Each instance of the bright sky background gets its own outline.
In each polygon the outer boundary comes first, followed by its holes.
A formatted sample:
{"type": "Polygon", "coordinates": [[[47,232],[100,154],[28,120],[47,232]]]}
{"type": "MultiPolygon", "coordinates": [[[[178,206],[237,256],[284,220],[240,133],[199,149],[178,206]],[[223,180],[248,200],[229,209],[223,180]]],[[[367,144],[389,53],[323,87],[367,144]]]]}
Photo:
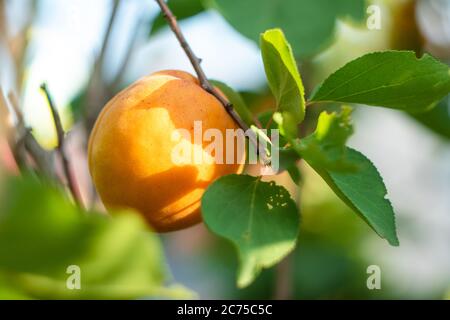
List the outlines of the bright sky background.
{"type": "MultiPolygon", "coordinates": [[[[28,122],[36,131],[41,141],[47,145],[52,145],[53,129],[46,125],[51,118],[45,100],[39,90],[39,86],[43,81],[47,82],[58,106],[63,109],[68,105],[73,97],[86,83],[96,54],[100,48],[111,8],[109,0],[81,0],[66,2],[54,0],[43,0],[43,5],[35,25],[30,53],[30,63],[24,99],[25,112],[28,122]]],[[[254,43],[240,36],[216,13],[206,13],[195,19],[182,24],[183,29],[194,50],[204,61],[203,66],[209,77],[219,79],[238,89],[255,89],[264,84],[264,72],[258,48],[254,43]]],[[[131,82],[154,71],[165,69],[180,69],[192,71],[190,64],[176,40],[168,31],[164,31],[151,38],[145,36],[149,30],[149,25],[144,25],[142,31],[144,40],[138,46],[132,63],[126,73],[125,80],[131,82]]],[[[148,20],[157,14],[158,7],[152,1],[126,0],[113,32],[113,38],[107,59],[108,70],[103,70],[108,77],[113,77],[123,57],[137,20],[141,17],[148,20]]],[[[12,16],[20,15],[25,0],[14,1],[12,16]]],[[[71,123],[68,114],[63,112],[65,123],[71,123]]]]}

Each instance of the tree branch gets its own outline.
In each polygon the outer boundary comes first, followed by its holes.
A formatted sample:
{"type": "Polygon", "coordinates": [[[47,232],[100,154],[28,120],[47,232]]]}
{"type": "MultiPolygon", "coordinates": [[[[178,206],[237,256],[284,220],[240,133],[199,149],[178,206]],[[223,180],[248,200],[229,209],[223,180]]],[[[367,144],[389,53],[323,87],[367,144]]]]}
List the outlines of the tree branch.
{"type": "Polygon", "coordinates": [[[92,73],[88,83],[85,112],[85,127],[88,135],[94,125],[97,117],[105,103],[107,102],[111,94],[108,87],[103,78],[103,71],[106,54],[111,38],[113,28],[120,8],[121,0],[113,0],[113,6],[105,33],[100,51],[95,61],[92,73]]]}
{"type": "MultiPolygon", "coordinates": [[[[196,56],[183,34],[179,26],[176,18],[164,0],[155,0],[158,4],[165,18],[191,63],[196,73],[202,87],[205,90],[215,97],[224,107],[227,112],[241,129],[247,132],[250,128],[240,117],[232,105],[209,81],[201,66],[201,60],[196,56]]],[[[265,146],[258,143],[256,136],[250,135],[249,139],[254,145],[257,151],[262,157],[264,164],[270,164],[270,160],[267,157],[265,146]]]]}
{"type": "Polygon", "coordinates": [[[100,53],[98,59],[100,63],[100,65],[104,65],[103,64],[106,54],[110,41],[115,20],[119,11],[119,7],[121,2],[120,0],[114,0],[113,6],[110,18],[108,22],[107,29],[105,35],[100,53]]]}
{"type": "Polygon", "coordinates": [[[65,135],[59,114],[56,108],[51,95],[45,83],[41,85],[41,89],[45,94],[51,111],[55,126],[57,134],[57,150],[60,156],[62,163],[65,177],[70,191],[73,197],[77,204],[82,205],[81,197],[79,191],[78,187],[72,174],[67,156],[66,156],[64,148],[65,148],[65,135]]]}
{"type": "Polygon", "coordinates": [[[20,170],[24,169],[28,169],[25,149],[23,143],[23,139],[19,137],[25,134],[24,130],[20,130],[21,134],[17,132],[14,128],[11,117],[10,118],[11,112],[7,105],[7,102],[5,98],[1,88],[0,89],[0,124],[4,129],[6,136],[7,141],[12,154],[17,165],[20,170]]]}
{"type": "Polygon", "coordinates": [[[292,299],[293,295],[293,290],[294,286],[293,281],[293,272],[294,272],[292,264],[293,264],[293,258],[292,254],[283,260],[276,266],[275,271],[275,276],[276,278],[275,283],[274,296],[274,300],[288,300],[292,299]]]}
{"type": "Polygon", "coordinates": [[[120,86],[123,80],[123,78],[128,67],[130,62],[131,62],[135,47],[140,34],[140,29],[148,20],[141,17],[137,22],[134,28],[132,36],[127,48],[125,55],[119,68],[113,80],[109,86],[109,92],[116,92],[120,90],[120,86]]]}
{"type": "Polygon", "coordinates": [[[30,154],[39,170],[48,178],[53,180],[57,180],[53,165],[54,163],[53,154],[47,151],[41,147],[32,134],[31,130],[28,128],[26,126],[23,115],[19,106],[19,100],[13,92],[8,93],[8,98],[13,109],[17,120],[16,128],[20,135],[22,135],[26,151],[30,154]]]}
{"type": "Polygon", "coordinates": [[[5,40],[8,36],[7,18],[6,15],[6,0],[0,0],[0,37],[5,37],[5,40]]]}
{"type": "Polygon", "coordinates": [[[23,84],[26,71],[26,56],[30,42],[31,32],[38,8],[38,0],[32,0],[29,7],[24,25],[20,31],[15,37],[11,39],[10,44],[10,50],[15,63],[16,69],[16,74],[17,78],[16,81],[18,90],[21,91],[24,83],[23,84]]]}
{"type": "Polygon", "coordinates": [[[11,108],[8,108],[6,99],[0,86],[0,97],[1,117],[8,131],[7,130],[9,144],[19,168],[31,169],[27,161],[27,153],[30,155],[38,169],[43,175],[52,180],[56,180],[56,175],[53,166],[53,154],[43,149],[32,135],[31,130],[26,127],[19,105],[18,100],[14,94],[11,91],[8,96],[11,108]],[[6,119],[12,114],[15,118],[17,123],[6,123],[6,119]]]}

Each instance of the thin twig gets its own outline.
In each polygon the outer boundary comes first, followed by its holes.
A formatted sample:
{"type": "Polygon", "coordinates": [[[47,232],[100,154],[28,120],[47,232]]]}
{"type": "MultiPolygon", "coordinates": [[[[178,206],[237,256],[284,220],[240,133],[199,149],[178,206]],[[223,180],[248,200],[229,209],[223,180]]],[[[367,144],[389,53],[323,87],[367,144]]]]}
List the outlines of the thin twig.
{"type": "MultiPolygon", "coordinates": [[[[8,99],[12,108],[15,117],[17,122],[16,125],[16,133],[18,136],[18,141],[24,143],[25,149],[34,161],[38,169],[43,175],[52,180],[57,180],[53,165],[54,161],[52,153],[43,149],[34,137],[30,129],[26,127],[25,121],[19,105],[19,101],[16,95],[11,91],[8,95],[8,99]]],[[[17,147],[21,147],[20,146],[19,142],[17,147]]]]}
{"type": "Polygon", "coordinates": [[[24,83],[24,79],[26,71],[26,58],[31,38],[31,33],[35,19],[38,9],[38,0],[32,0],[30,4],[29,8],[24,25],[20,31],[15,37],[11,39],[10,50],[15,63],[16,71],[16,81],[18,90],[21,91],[23,87],[24,83]]]}
{"type": "Polygon", "coordinates": [[[18,33],[12,36],[8,27],[6,11],[6,0],[0,0],[0,37],[4,42],[5,47],[11,56],[13,64],[15,68],[16,82],[18,91],[22,89],[24,74],[26,53],[30,40],[30,33],[37,11],[37,0],[31,1],[28,12],[25,16],[25,23],[18,33]]]}
{"type": "Polygon", "coordinates": [[[69,162],[64,150],[65,144],[65,135],[59,114],[56,108],[51,95],[45,83],[41,85],[41,90],[45,93],[52,115],[54,122],[57,134],[57,150],[60,156],[62,163],[65,177],[70,191],[75,201],[80,205],[82,204],[80,195],[79,190],[71,171],[70,168],[69,162]]]}
{"type": "Polygon", "coordinates": [[[16,119],[18,123],[18,125],[24,125],[24,120],[23,115],[19,106],[19,102],[18,99],[15,94],[11,91],[10,91],[8,95],[8,99],[12,108],[14,111],[16,119]]]}
{"type": "MultiPolygon", "coordinates": [[[[111,98],[112,93],[117,89],[113,87],[117,84],[113,81],[113,84],[108,85],[105,80],[103,73],[106,56],[112,36],[112,32],[123,1],[118,0],[114,0],[113,5],[103,39],[100,51],[95,60],[92,72],[89,79],[85,97],[83,99],[83,127],[88,137],[93,127],[98,116],[106,102],[111,98]]],[[[96,191],[94,186],[91,182],[89,188],[91,197],[87,201],[88,207],[96,201],[97,197],[96,191]]],[[[85,142],[87,146],[87,140],[85,142]]]]}
{"type": "MultiPolygon", "coordinates": [[[[183,34],[179,26],[176,18],[164,0],[155,0],[160,7],[162,12],[170,27],[191,63],[196,73],[202,87],[205,90],[218,99],[228,113],[240,128],[247,132],[250,128],[240,117],[232,105],[209,81],[201,66],[201,60],[196,56],[183,34]]],[[[256,136],[250,134],[249,139],[254,145],[261,156],[264,163],[269,165],[270,161],[267,157],[265,146],[258,143],[256,136]]]]}
{"type": "Polygon", "coordinates": [[[276,277],[274,297],[275,300],[288,300],[292,299],[293,293],[293,288],[292,277],[293,271],[292,266],[293,258],[291,254],[278,264],[276,268],[276,277]]]}
{"type": "Polygon", "coordinates": [[[8,108],[6,97],[4,96],[2,88],[0,86],[0,113],[3,124],[7,130],[8,143],[13,154],[16,162],[21,170],[34,171],[32,167],[28,162],[27,154],[31,157],[40,173],[51,180],[56,180],[56,176],[53,167],[53,154],[47,151],[41,147],[34,137],[30,129],[26,127],[19,105],[18,100],[14,94],[11,91],[8,96],[10,108],[8,108]],[[14,124],[11,120],[8,124],[7,120],[10,115],[16,119],[14,124]]]}
{"type": "Polygon", "coordinates": [[[4,131],[6,134],[7,141],[10,148],[12,154],[17,165],[20,170],[28,169],[28,164],[27,162],[25,149],[23,145],[23,139],[19,136],[24,136],[24,130],[15,130],[12,122],[10,108],[8,108],[6,99],[0,87],[0,126],[4,127],[4,131]]]}
{"type": "MultiPolygon", "coordinates": [[[[34,171],[33,167],[29,162],[31,157],[40,174],[51,180],[58,181],[53,166],[53,153],[48,151],[41,147],[32,134],[31,129],[27,128],[19,105],[19,101],[15,94],[11,91],[8,95],[8,99],[10,108],[8,108],[6,98],[3,94],[3,90],[0,87],[0,93],[3,107],[6,111],[8,116],[10,115],[14,117],[15,121],[9,129],[9,139],[10,147],[20,168],[24,170],[34,171]]],[[[0,0],[0,39],[4,44],[14,63],[16,78],[17,89],[22,90],[22,84],[24,65],[24,60],[29,40],[29,35],[35,15],[37,11],[37,0],[32,0],[31,7],[24,26],[14,39],[10,39],[8,29],[6,18],[6,0],[0,0]]]]}
{"type": "Polygon", "coordinates": [[[8,34],[7,20],[6,13],[6,0],[0,0],[0,37],[4,37],[7,38],[8,34]]]}
{"type": "Polygon", "coordinates": [[[89,80],[87,91],[85,115],[85,128],[88,133],[92,130],[98,115],[104,105],[109,99],[111,94],[107,85],[104,80],[103,73],[106,55],[112,36],[112,32],[114,28],[114,25],[118,15],[122,1],[118,0],[113,0],[113,6],[102,43],[100,51],[95,61],[92,73],[89,80]]]}
{"type": "Polygon", "coordinates": [[[146,23],[147,19],[141,18],[136,22],[135,28],[134,26],[133,32],[124,57],[114,79],[109,86],[109,92],[116,92],[120,90],[120,85],[122,84],[125,73],[129,65],[132,60],[133,55],[136,44],[139,38],[140,32],[141,27],[146,23]]]}
{"type": "Polygon", "coordinates": [[[108,22],[107,28],[104,39],[98,59],[100,61],[100,65],[103,65],[103,61],[105,58],[106,54],[110,41],[115,20],[119,11],[119,7],[121,2],[120,0],[114,0],[113,6],[110,18],[108,22]]]}

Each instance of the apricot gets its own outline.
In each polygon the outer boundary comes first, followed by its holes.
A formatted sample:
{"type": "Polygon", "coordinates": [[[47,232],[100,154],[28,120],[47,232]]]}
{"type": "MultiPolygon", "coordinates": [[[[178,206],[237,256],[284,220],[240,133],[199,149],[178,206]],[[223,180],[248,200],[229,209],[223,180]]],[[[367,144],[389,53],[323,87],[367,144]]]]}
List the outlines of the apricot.
{"type": "MultiPolygon", "coordinates": [[[[180,129],[186,130],[194,135],[194,123],[201,120],[202,130],[217,129],[225,136],[227,129],[237,129],[236,124],[216,98],[204,90],[195,77],[186,72],[170,70],[159,72],[143,78],[121,92],[106,105],[96,122],[90,137],[88,151],[89,167],[92,178],[101,199],[107,209],[132,208],[141,213],[157,232],[167,232],[186,228],[201,222],[200,202],[203,194],[208,186],[221,176],[242,172],[243,166],[238,160],[233,164],[222,164],[210,161],[192,162],[180,164],[173,161],[173,151],[180,142],[174,139],[174,132],[180,129]]],[[[211,143],[192,139],[183,142],[194,149],[204,153],[206,148],[211,143]]]]}

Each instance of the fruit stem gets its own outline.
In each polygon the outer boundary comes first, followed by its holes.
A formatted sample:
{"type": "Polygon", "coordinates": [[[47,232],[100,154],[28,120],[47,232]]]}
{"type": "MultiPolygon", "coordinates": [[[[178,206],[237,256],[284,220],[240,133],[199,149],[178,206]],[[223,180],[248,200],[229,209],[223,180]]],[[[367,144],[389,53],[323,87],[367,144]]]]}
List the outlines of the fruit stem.
{"type": "MultiPolygon", "coordinates": [[[[188,43],[179,26],[176,18],[164,0],[155,0],[161,9],[162,13],[167,21],[170,27],[191,63],[195,71],[203,89],[218,99],[228,113],[239,127],[245,131],[251,130],[249,126],[244,122],[234,108],[232,103],[231,103],[222,95],[218,91],[210,82],[201,66],[202,60],[197,57],[188,43]]],[[[258,139],[253,135],[249,135],[249,139],[253,144],[261,157],[265,165],[270,165],[270,159],[267,157],[266,148],[262,143],[258,143],[258,139]]]]}

